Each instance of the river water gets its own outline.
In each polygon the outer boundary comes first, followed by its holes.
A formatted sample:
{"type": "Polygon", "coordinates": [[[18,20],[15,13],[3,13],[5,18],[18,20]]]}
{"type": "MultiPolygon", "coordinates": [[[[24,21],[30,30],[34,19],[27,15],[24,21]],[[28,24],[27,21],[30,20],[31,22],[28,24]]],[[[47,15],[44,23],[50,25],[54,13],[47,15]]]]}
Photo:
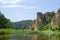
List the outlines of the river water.
{"type": "Polygon", "coordinates": [[[50,35],[42,34],[23,34],[25,35],[19,34],[20,35],[16,34],[2,34],[4,35],[0,35],[0,40],[60,40],[60,35],[53,35],[55,34],[50,35]]]}

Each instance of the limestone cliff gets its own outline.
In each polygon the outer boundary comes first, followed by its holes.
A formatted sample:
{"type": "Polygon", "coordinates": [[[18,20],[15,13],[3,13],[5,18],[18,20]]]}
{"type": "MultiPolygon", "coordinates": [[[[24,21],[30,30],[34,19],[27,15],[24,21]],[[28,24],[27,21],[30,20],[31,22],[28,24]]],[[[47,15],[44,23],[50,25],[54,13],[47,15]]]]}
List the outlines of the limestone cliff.
{"type": "Polygon", "coordinates": [[[39,30],[39,26],[43,24],[44,24],[44,19],[43,21],[44,17],[43,15],[40,11],[39,13],[38,11],[36,20],[33,21],[32,26],[34,29],[35,30],[39,30]]]}
{"type": "Polygon", "coordinates": [[[44,29],[44,26],[48,24],[50,24],[51,20],[55,14],[55,12],[47,12],[44,14],[40,12],[37,12],[37,18],[32,22],[32,26],[34,30],[39,30],[44,29]]]}
{"type": "Polygon", "coordinates": [[[59,9],[54,16],[51,21],[51,26],[55,26],[56,25],[60,26],[60,9],[59,9]]]}

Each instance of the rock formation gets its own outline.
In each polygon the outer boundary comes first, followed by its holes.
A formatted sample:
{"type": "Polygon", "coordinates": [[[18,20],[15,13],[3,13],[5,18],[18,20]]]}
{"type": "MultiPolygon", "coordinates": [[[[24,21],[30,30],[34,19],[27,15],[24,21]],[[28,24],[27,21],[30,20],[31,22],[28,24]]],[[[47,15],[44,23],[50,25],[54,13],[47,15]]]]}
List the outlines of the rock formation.
{"type": "MultiPolygon", "coordinates": [[[[60,26],[60,9],[55,13],[54,11],[50,12],[47,12],[43,14],[44,13],[38,12],[37,11],[37,15],[36,19],[32,20],[27,20],[18,22],[12,23],[13,28],[18,29],[26,29],[39,30],[51,29],[55,30],[56,28],[57,27],[59,26],[60,26]],[[57,25],[57,26],[56,26],[56,25],[57,25]]],[[[57,29],[58,29],[59,28],[57,28],[57,29]]]]}
{"type": "Polygon", "coordinates": [[[59,9],[52,19],[51,22],[51,26],[55,26],[56,25],[60,26],[60,9],[59,9]]]}
{"type": "Polygon", "coordinates": [[[44,14],[43,14],[40,12],[38,12],[37,15],[36,21],[35,19],[32,23],[32,26],[34,30],[39,30],[43,29],[45,25],[50,24],[51,20],[55,14],[55,12],[47,12],[44,14]]]}
{"type": "Polygon", "coordinates": [[[44,21],[43,22],[43,17],[44,17],[42,13],[40,11],[39,13],[38,11],[36,20],[33,21],[32,26],[34,29],[35,30],[39,30],[39,26],[42,25],[44,21]]]}

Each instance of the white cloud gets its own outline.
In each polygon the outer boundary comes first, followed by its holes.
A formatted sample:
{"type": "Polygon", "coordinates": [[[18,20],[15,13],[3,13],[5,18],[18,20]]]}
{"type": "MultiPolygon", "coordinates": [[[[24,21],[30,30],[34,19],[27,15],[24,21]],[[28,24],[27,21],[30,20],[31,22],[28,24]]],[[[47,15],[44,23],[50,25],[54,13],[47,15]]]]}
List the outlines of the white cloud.
{"type": "Polygon", "coordinates": [[[0,0],[1,3],[6,4],[8,3],[13,4],[24,1],[22,0],[0,0]]]}
{"type": "Polygon", "coordinates": [[[29,1],[30,2],[31,0],[0,0],[0,3],[2,3],[5,4],[5,5],[1,5],[0,8],[26,8],[26,9],[33,9],[36,8],[35,6],[25,6],[25,5],[18,5],[16,3],[19,3],[24,1],[25,2],[25,1],[29,1]],[[6,4],[8,4],[7,6],[6,4]],[[11,5],[10,5],[11,4],[11,5]],[[6,6],[5,5],[6,5],[6,6]]]}
{"type": "Polygon", "coordinates": [[[9,5],[5,6],[0,6],[0,8],[22,8],[31,9],[38,8],[34,6],[30,6],[18,5],[9,5]]]}

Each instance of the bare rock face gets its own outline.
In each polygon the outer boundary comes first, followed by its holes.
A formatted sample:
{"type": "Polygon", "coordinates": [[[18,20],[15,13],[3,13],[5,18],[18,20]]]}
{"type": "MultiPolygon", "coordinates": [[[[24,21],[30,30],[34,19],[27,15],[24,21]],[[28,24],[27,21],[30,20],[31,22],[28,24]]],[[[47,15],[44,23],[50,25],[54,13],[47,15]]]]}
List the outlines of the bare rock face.
{"type": "Polygon", "coordinates": [[[34,30],[38,30],[37,21],[38,20],[34,20],[33,24],[34,30]]]}
{"type": "Polygon", "coordinates": [[[52,19],[51,22],[51,26],[55,26],[56,25],[60,26],[60,9],[59,9],[52,19]]]}
{"type": "Polygon", "coordinates": [[[43,24],[43,14],[40,12],[37,13],[37,17],[36,20],[33,21],[32,26],[34,28],[34,30],[38,30],[39,29],[39,26],[40,24],[43,24]],[[41,23],[39,24],[39,23],[41,23]]]}
{"type": "Polygon", "coordinates": [[[37,14],[37,20],[38,22],[42,22],[42,16],[43,14],[39,12],[37,14]]]}
{"type": "Polygon", "coordinates": [[[45,24],[44,15],[40,12],[38,12],[37,15],[37,26],[40,31],[42,29],[44,24],[45,24]]]}
{"type": "Polygon", "coordinates": [[[51,26],[53,26],[57,25],[57,18],[56,14],[55,14],[51,21],[51,26]]]}

